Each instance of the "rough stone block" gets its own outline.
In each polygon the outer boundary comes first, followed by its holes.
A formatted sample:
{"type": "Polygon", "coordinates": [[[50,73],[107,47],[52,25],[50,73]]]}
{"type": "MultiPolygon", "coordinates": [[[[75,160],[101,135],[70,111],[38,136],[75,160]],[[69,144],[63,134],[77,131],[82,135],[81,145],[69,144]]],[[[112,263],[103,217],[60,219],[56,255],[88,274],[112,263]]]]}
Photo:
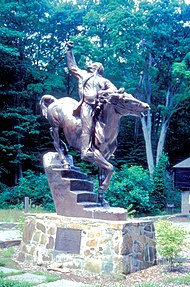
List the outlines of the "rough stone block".
{"type": "Polygon", "coordinates": [[[33,234],[30,234],[30,240],[22,241],[20,246],[21,250],[18,256],[18,260],[32,261],[46,264],[56,262],[61,263],[64,267],[73,268],[77,268],[97,273],[122,273],[127,274],[139,270],[144,269],[155,264],[156,260],[156,248],[155,244],[153,222],[149,221],[139,221],[135,220],[125,221],[117,221],[100,220],[84,218],[59,216],[54,214],[38,214],[34,216],[28,213],[25,228],[30,227],[30,219],[33,225],[33,234]],[[59,239],[60,246],[65,244],[64,236],[66,235],[66,240],[71,246],[75,244],[74,237],[69,235],[74,231],[78,231],[80,235],[80,247],[77,252],[72,252],[72,247],[69,251],[63,248],[56,250],[56,242],[57,230],[66,231],[59,239]],[[51,233],[44,233],[38,228],[40,223],[48,230],[47,226],[51,226],[51,233]],[[145,226],[151,226],[147,229],[153,232],[144,230],[145,226]],[[145,236],[148,231],[149,237],[145,236]]]}

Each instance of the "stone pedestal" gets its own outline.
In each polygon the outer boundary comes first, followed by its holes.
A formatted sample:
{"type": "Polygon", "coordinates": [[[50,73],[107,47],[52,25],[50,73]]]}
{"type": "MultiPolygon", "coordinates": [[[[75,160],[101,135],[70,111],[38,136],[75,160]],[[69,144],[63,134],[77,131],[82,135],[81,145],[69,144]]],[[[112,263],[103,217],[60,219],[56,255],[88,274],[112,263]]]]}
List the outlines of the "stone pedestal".
{"type": "Polygon", "coordinates": [[[98,198],[97,194],[93,192],[93,182],[88,179],[86,174],[82,173],[79,169],[73,165],[72,158],[70,157],[67,159],[70,161],[71,169],[65,169],[61,164],[57,153],[49,152],[44,155],[43,159],[44,167],[54,202],[56,209],[58,215],[78,217],[92,218],[110,220],[127,220],[127,210],[120,208],[103,207],[97,202],[98,198]]]}
{"type": "Polygon", "coordinates": [[[115,273],[119,274],[123,273],[126,274],[150,267],[156,262],[155,235],[153,222],[149,220],[145,221],[139,220],[118,221],[98,220],[85,218],[69,217],[61,216],[54,214],[41,214],[31,215],[27,215],[18,260],[23,261],[31,261],[40,264],[49,264],[54,262],[58,262],[62,263],[63,267],[80,269],[101,274],[102,273],[108,274],[115,273]]]}

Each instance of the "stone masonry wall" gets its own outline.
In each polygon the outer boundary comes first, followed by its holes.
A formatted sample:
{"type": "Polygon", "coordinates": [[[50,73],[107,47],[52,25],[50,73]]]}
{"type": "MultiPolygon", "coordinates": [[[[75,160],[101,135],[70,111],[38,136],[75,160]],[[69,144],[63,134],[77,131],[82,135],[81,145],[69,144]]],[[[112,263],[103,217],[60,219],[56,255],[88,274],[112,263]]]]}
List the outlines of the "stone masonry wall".
{"type": "Polygon", "coordinates": [[[156,262],[155,235],[153,221],[132,220],[124,221],[111,221],[80,218],[59,216],[55,214],[38,214],[36,215],[27,215],[18,260],[23,261],[32,261],[39,264],[48,264],[54,262],[61,262],[64,267],[73,268],[99,273],[122,273],[126,274],[150,267],[156,262]],[[80,241],[73,238],[69,238],[71,249],[75,245],[79,244],[79,252],[72,253],[67,251],[66,241],[62,238],[58,238],[57,229],[71,231],[80,230],[80,241]],[[66,251],[55,250],[57,243],[66,251]]]}

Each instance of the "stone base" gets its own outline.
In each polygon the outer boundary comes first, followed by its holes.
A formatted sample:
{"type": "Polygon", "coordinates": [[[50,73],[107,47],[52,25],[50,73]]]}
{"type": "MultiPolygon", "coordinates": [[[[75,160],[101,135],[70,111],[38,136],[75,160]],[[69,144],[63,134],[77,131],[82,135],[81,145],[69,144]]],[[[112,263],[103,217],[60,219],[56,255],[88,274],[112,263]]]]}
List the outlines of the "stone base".
{"type": "Polygon", "coordinates": [[[126,274],[147,268],[155,264],[156,260],[155,237],[153,221],[150,220],[112,221],[60,216],[55,214],[40,214],[32,215],[27,215],[18,260],[23,261],[30,261],[39,264],[62,263],[63,267],[79,269],[101,274],[102,273],[108,274],[115,273],[119,274],[123,273],[126,274]]]}

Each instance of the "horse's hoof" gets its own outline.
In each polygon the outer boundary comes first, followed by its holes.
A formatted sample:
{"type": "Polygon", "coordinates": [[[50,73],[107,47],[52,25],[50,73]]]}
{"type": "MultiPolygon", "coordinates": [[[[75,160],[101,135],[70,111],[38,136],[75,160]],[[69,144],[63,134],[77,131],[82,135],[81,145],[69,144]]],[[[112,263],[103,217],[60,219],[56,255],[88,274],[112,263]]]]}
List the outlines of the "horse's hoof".
{"type": "Polygon", "coordinates": [[[70,171],[71,167],[69,164],[65,164],[67,165],[64,165],[64,169],[69,169],[70,171]]]}
{"type": "Polygon", "coordinates": [[[101,194],[98,194],[98,203],[100,203],[102,207],[110,207],[109,203],[105,200],[103,194],[99,193],[101,194]]]}
{"type": "Polygon", "coordinates": [[[67,164],[63,163],[62,162],[63,166],[63,169],[70,170],[71,168],[70,164],[66,163],[67,164]]]}

